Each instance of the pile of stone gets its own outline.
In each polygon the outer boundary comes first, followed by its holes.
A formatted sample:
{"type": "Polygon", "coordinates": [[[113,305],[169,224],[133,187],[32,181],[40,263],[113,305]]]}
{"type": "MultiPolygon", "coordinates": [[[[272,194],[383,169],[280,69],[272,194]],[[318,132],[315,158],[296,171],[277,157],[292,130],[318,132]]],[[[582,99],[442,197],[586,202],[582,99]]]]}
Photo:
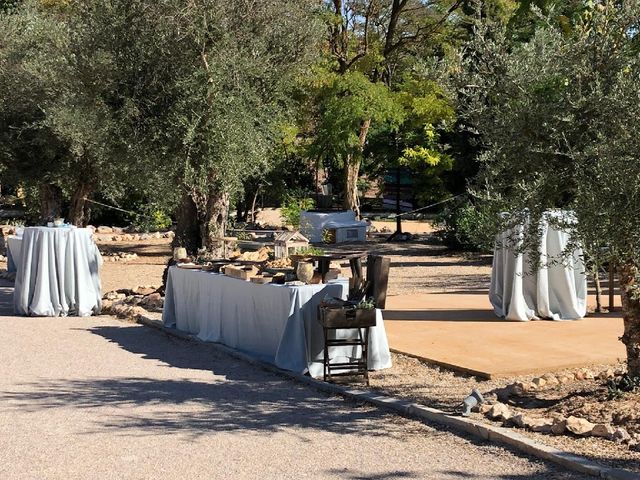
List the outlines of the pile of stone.
{"type": "Polygon", "coordinates": [[[136,259],[139,256],[135,253],[121,252],[111,252],[103,253],[101,252],[104,262],[128,262],[136,259]]]}
{"type": "Polygon", "coordinates": [[[527,429],[534,432],[554,434],[554,435],[571,434],[584,437],[589,436],[600,437],[617,442],[629,444],[630,448],[636,446],[640,440],[640,434],[632,435],[624,428],[605,423],[592,423],[586,419],[573,416],[565,417],[559,414],[554,414],[548,417],[537,417],[518,412],[501,402],[490,404],[484,404],[479,407],[479,411],[491,420],[503,422],[504,426],[510,426],[527,429]]]}
{"type": "Polygon", "coordinates": [[[172,239],[175,235],[174,231],[143,233],[138,233],[132,232],[127,229],[119,227],[101,226],[96,227],[92,227],[97,235],[98,239],[102,241],[124,242],[129,241],[144,241],[152,239],[172,239]]]}
{"type": "Polygon", "coordinates": [[[508,396],[512,395],[519,396],[536,391],[550,389],[565,384],[576,381],[584,381],[597,379],[601,381],[606,381],[622,375],[626,372],[620,368],[615,370],[610,368],[596,374],[593,370],[583,368],[576,371],[557,375],[548,373],[538,377],[534,378],[529,382],[517,382],[509,385],[497,392],[500,397],[500,394],[508,396]]]}
{"type": "Polygon", "coordinates": [[[122,289],[106,293],[103,297],[103,311],[106,313],[111,313],[121,317],[128,318],[143,314],[147,311],[157,312],[161,312],[164,304],[164,299],[158,291],[158,287],[151,285],[146,286],[139,286],[133,289],[122,289]]]}
{"type": "Polygon", "coordinates": [[[486,398],[494,397],[497,401],[484,403],[475,409],[493,421],[503,422],[503,426],[522,428],[535,432],[557,435],[574,435],[582,437],[593,436],[627,444],[632,449],[640,449],[640,433],[630,434],[625,428],[607,423],[593,423],[584,418],[573,416],[566,417],[557,413],[544,417],[536,416],[520,412],[506,404],[510,397],[523,397],[538,391],[549,390],[570,382],[592,380],[606,381],[626,373],[621,369],[608,369],[596,374],[593,370],[583,368],[572,373],[560,374],[547,374],[534,378],[529,382],[516,382],[487,394],[486,398]]]}

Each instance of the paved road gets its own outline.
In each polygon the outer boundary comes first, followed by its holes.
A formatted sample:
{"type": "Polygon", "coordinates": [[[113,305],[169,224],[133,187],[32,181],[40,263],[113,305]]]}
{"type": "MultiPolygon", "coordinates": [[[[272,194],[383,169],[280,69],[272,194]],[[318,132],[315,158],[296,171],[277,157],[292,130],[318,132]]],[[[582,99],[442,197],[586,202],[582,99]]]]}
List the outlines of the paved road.
{"type": "MultiPolygon", "coordinates": [[[[172,338],[158,331],[120,321],[112,317],[43,319],[0,316],[0,479],[211,479],[244,478],[267,479],[333,478],[348,479],[531,479],[538,478],[571,479],[583,477],[558,471],[553,467],[490,445],[463,438],[365,406],[345,402],[255,368],[220,353],[211,345],[200,345],[172,338]]],[[[8,313],[11,289],[0,287],[0,315],[8,313]]]]}

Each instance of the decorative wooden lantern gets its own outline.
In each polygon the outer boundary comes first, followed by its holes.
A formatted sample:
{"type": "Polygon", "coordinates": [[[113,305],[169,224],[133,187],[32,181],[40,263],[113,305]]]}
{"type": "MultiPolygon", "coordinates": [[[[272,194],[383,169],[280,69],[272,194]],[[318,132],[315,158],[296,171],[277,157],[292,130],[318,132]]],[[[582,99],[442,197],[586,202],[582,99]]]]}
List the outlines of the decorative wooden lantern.
{"type": "Polygon", "coordinates": [[[292,232],[284,232],[276,236],[274,243],[275,243],[275,258],[288,258],[290,255],[295,254],[308,248],[309,246],[309,240],[297,230],[292,232]]]}

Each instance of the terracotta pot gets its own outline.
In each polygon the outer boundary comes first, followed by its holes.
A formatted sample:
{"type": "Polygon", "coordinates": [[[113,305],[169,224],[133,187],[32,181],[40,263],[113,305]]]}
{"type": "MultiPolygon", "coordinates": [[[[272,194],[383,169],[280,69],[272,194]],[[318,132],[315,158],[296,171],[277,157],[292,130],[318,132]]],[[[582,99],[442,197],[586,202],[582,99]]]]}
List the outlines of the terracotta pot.
{"type": "Polygon", "coordinates": [[[314,274],[314,268],[313,263],[307,262],[298,262],[296,273],[298,280],[299,280],[305,283],[309,283],[312,279],[314,274]]]}

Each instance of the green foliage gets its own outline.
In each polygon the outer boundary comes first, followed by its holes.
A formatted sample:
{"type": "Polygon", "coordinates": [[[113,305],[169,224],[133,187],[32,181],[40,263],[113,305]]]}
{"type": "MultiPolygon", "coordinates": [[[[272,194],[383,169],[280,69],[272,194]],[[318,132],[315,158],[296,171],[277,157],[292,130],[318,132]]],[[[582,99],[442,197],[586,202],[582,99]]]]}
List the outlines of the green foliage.
{"type": "Polygon", "coordinates": [[[462,202],[458,202],[444,209],[438,216],[436,220],[436,225],[440,228],[438,235],[446,246],[451,248],[460,250],[483,251],[491,251],[493,244],[492,238],[484,233],[486,228],[487,220],[485,217],[486,213],[481,208],[467,201],[462,202]]]}
{"type": "Polygon", "coordinates": [[[306,197],[300,192],[295,192],[286,194],[283,201],[281,209],[281,215],[285,223],[296,228],[300,228],[300,222],[301,212],[313,209],[315,206],[315,201],[311,198],[306,197]]]}
{"type": "Polygon", "coordinates": [[[363,298],[356,306],[357,309],[367,310],[371,310],[375,309],[375,303],[374,299],[371,297],[369,298],[363,298]]]}
{"type": "Polygon", "coordinates": [[[168,229],[172,224],[171,217],[164,211],[158,208],[158,206],[154,204],[146,204],[140,206],[138,209],[138,214],[132,222],[132,226],[138,231],[146,232],[163,231],[168,229]]]}
{"type": "Polygon", "coordinates": [[[322,248],[314,247],[311,246],[300,250],[296,252],[296,255],[308,256],[323,255],[325,254],[325,252],[322,248]]]}
{"type": "MultiPolygon", "coordinates": [[[[608,245],[606,260],[636,264],[640,261],[640,218],[635,214],[640,208],[640,187],[639,176],[640,125],[637,121],[640,84],[640,64],[637,29],[628,26],[640,24],[640,3],[622,2],[618,4],[607,3],[607,8],[591,7],[588,15],[582,15],[569,34],[550,19],[537,28],[530,41],[514,45],[503,30],[479,26],[476,38],[469,46],[463,63],[466,74],[461,80],[461,103],[467,124],[481,135],[485,152],[479,157],[483,169],[473,188],[486,207],[496,215],[501,212],[526,212],[532,221],[524,240],[525,248],[535,253],[538,244],[537,220],[545,210],[559,208],[574,211],[578,221],[577,226],[563,225],[572,230],[574,239],[595,252],[608,245]]],[[[510,227],[509,222],[490,222],[486,229],[504,230],[510,227]]]]}
{"type": "Polygon", "coordinates": [[[610,400],[619,399],[623,397],[625,393],[634,393],[640,391],[640,376],[631,376],[626,374],[619,377],[615,378],[608,381],[607,384],[608,399],[610,400]]]}
{"type": "Polygon", "coordinates": [[[441,134],[448,132],[455,119],[455,113],[450,95],[435,79],[439,74],[441,65],[407,75],[404,81],[399,85],[396,97],[403,112],[402,121],[396,129],[385,125],[373,128],[366,151],[367,165],[370,169],[375,168],[374,175],[383,176],[392,168],[399,166],[410,168],[414,176],[414,187],[418,201],[424,205],[445,198],[448,194],[443,176],[453,168],[454,160],[449,153],[449,146],[441,140],[441,134]]]}
{"type": "Polygon", "coordinates": [[[384,83],[372,81],[360,72],[349,72],[342,75],[327,74],[326,83],[320,88],[319,95],[320,122],[312,151],[317,154],[335,159],[341,160],[348,155],[360,155],[360,129],[363,123],[368,120],[374,123],[386,124],[394,130],[403,120],[403,111],[396,97],[384,83]]]}

